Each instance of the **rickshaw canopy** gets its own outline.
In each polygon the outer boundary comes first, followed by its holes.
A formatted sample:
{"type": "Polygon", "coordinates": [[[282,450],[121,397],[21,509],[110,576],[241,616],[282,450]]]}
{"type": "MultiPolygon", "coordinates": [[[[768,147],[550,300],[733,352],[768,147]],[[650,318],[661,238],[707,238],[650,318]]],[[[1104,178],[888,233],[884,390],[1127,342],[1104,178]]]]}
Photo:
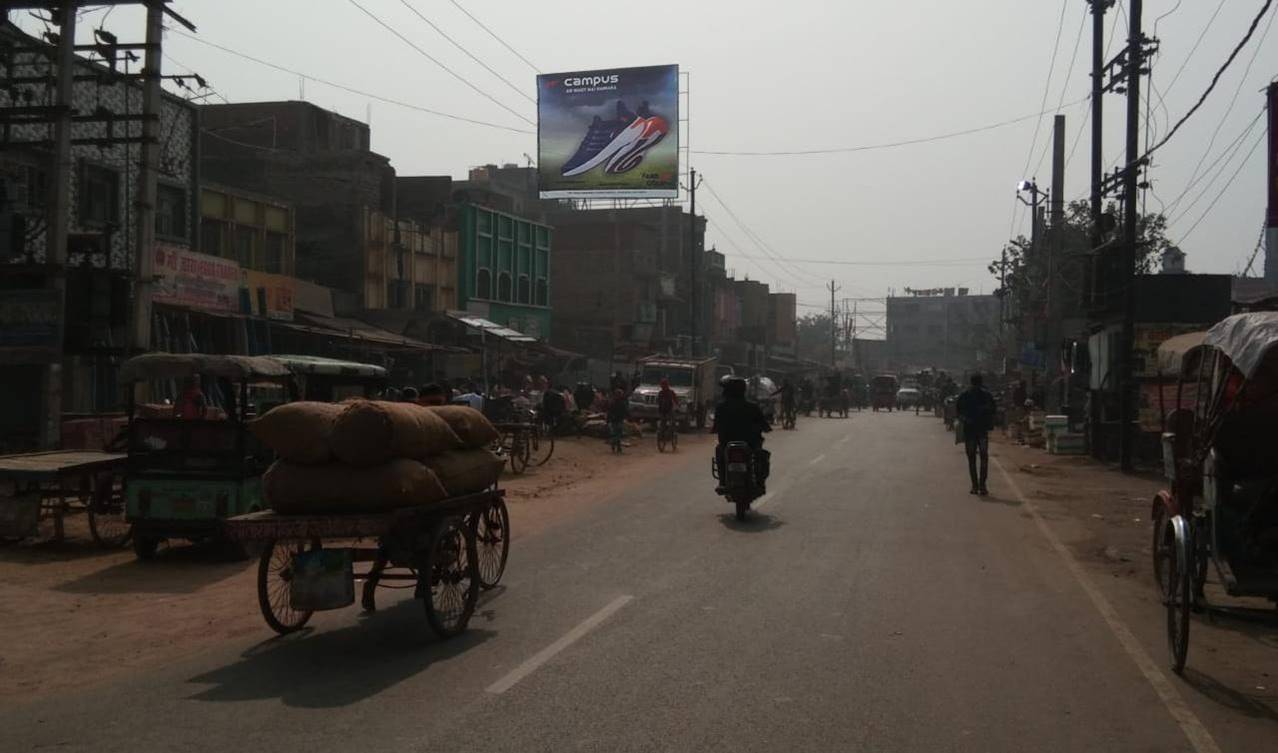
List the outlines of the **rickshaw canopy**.
{"type": "Polygon", "coordinates": [[[216,355],[188,353],[150,353],[131,358],[121,366],[119,377],[121,381],[128,383],[152,380],[177,379],[200,375],[239,381],[256,379],[269,380],[279,380],[289,377],[292,373],[284,363],[269,357],[260,356],[216,355]]]}
{"type": "Polygon", "coordinates": [[[272,355],[270,359],[280,362],[293,373],[298,374],[351,377],[375,379],[384,379],[387,375],[387,370],[382,366],[307,355],[272,355]]]}
{"type": "Polygon", "coordinates": [[[1213,326],[1206,334],[1202,344],[1219,350],[1248,381],[1257,373],[1269,355],[1278,345],[1278,312],[1253,312],[1230,316],[1213,326]]]}
{"type": "Polygon", "coordinates": [[[1157,363],[1157,372],[1160,376],[1173,377],[1183,374],[1183,369],[1192,362],[1190,355],[1201,347],[1207,334],[1205,330],[1182,334],[1167,339],[1158,348],[1156,357],[1157,363]]]}

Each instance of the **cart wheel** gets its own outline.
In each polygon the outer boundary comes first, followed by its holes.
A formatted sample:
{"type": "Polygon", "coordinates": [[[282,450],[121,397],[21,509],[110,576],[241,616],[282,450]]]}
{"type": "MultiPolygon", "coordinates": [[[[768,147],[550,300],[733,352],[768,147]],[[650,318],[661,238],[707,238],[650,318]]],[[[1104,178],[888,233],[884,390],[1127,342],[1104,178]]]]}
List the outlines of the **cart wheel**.
{"type": "Polygon", "coordinates": [[[1174,537],[1172,529],[1167,525],[1167,509],[1159,504],[1152,515],[1152,542],[1151,546],[1153,571],[1156,586],[1161,594],[1167,594],[1168,560],[1174,550],[1174,537]]]}
{"type": "MultiPolygon", "coordinates": [[[[293,572],[293,557],[304,551],[304,542],[295,540],[282,541],[270,541],[266,543],[259,560],[257,584],[259,606],[266,623],[276,632],[282,635],[297,631],[305,625],[312,615],[311,611],[294,610],[291,605],[290,589],[293,572]]],[[[311,550],[320,548],[319,541],[313,541],[311,550]]]]}
{"type": "Polygon", "coordinates": [[[532,463],[538,466],[544,465],[550,458],[553,454],[555,446],[554,436],[548,431],[543,432],[539,429],[531,435],[531,444],[530,459],[532,463]]]}
{"type": "Polygon", "coordinates": [[[88,506],[88,518],[91,536],[100,546],[111,548],[120,548],[127,544],[132,532],[132,526],[126,520],[122,489],[117,489],[114,476],[107,474],[94,477],[91,497],[88,506]]]}
{"type": "Polygon", "coordinates": [[[476,565],[476,544],[473,530],[459,519],[451,518],[438,524],[433,531],[424,566],[418,568],[418,593],[422,599],[429,625],[439,637],[445,639],[453,637],[464,631],[476,605],[480,583],[476,565]]]}
{"type": "Polygon", "coordinates": [[[1193,564],[1192,529],[1182,516],[1177,515],[1169,520],[1167,524],[1173,543],[1173,551],[1167,562],[1168,586],[1164,594],[1167,610],[1167,631],[1169,654],[1173,671],[1180,675],[1185,665],[1189,638],[1189,618],[1192,605],[1192,582],[1193,564]]]}
{"type": "Polygon", "coordinates": [[[509,457],[512,473],[517,474],[521,474],[526,470],[529,460],[529,445],[527,441],[520,432],[516,432],[513,436],[510,442],[510,446],[509,457]]]}
{"type": "Polygon", "coordinates": [[[487,590],[497,585],[503,575],[509,551],[509,536],[510,528],[508,511],[504,500],[499,499],[476,515],[475,528],[478,573],[481,588],[487,590]]]}

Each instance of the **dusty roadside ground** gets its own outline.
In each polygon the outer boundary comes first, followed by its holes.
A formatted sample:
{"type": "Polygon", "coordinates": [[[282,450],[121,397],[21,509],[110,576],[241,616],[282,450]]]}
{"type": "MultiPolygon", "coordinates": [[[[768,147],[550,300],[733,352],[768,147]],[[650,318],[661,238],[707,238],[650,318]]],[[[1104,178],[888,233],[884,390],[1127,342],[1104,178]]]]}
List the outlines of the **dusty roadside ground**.
{"type": "MultiPolygon", "coordinates": [[[[991,443],[991,455],[999,460],[1038,513],[1071,552],[1122,619],[1141,640],[1148,654],[1159,667],[1166,667],[1165,609],[1153,575],[1151,502],[1163,483],[1159,477],[1122,474],[1114,468],[1081,456],[1054,456],[1040,450],[1014,444],[998,435],[991,443]]],[[[1278,611],[1270,601],[1230,599],[1217,583],[1212,569],[1205,592],[1210,604],[1253,608],[1247,619],[1219,614],[1198,614],[1191,620],[1189,657],[1184,676],[1175,680],[1185,696],[1258,719],[1278,721],[1278,611]]],[[[990,503],[1023,507],[992,462],[990,503]]]]}
{"type": "MultiPolygon", "coordinates": [[[[105,551],[92,544],[85,518],[69,518],[64,543],[38,542],[0,545],[0,699],[31,700],[50,693],[84,687],[188,655],[221,642],[247,636],[270,637],[256,604],[256,561],[230,562],[212,547],[195,547],[180,541],[162,549],[154,562],[138,563],[131,551],[105,551]]],[[[502,480],[510,509],[513,544],[592,506],[643,480],[664,464],[707,461],[711,438],[707,435],[681,435],[678,454],[658,454],[652,436],[632,440],[621,457],[613,456],[604,440],[560,437],[550,462],[514,477],[507,471],[502,480]]]]}

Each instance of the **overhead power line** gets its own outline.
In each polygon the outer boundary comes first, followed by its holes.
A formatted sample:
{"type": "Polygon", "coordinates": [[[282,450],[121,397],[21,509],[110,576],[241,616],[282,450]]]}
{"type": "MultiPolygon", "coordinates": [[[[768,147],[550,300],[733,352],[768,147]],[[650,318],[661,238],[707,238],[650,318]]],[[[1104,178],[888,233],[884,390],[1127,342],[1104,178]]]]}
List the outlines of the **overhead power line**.
{"type": "Polygon", "coordinates": [[[1256,140],[1247,154],[1239,164],[1229,179],[1217,195],[1189,229],[1180,237],[1180,242],[1184,242],[1211,212],[1214,207],[1226,193],[1258,147],[1266,140],[1267,134],[1262,132],[1256,140]]]}
{"type": "MultiPolygon", "coordinates": [[[[1063,79],[1055,113],[1059,114],[1063,107],[1066,94],[1069,88],[1070,82],[1077,59],[1078,52],[1090,14],[1086,5],[1082,5],[1082,14],[1071,56],[1069,66],[1063,79]]],[[[1038,160],[1032,174],[1038,174],[1053,142],[1053,139],[1046,139],[1038,160]]]]}
{"type": "Polygon", "coordinates": [[[450,0],[451,3],[510,52],[523,62],[535,72],[542,73],[539,68],[507,43],[490,28],[472,14],[456,0],[450,0]]]}
{"type": "MultiPolygon", "coordinates": [[[[1039,109],[1045,113],[1059,49],[1059,45],[1064,28],[1067,10],[1070,0],[1062,0],[1060,13],[1047,74],[1043,89],[1043,94],[1039,109]]],[[[1033,157],[1042,125],[1041,114],[1035,125],[1035,130],[1020,177],[1024,178],[1033,177],[1027,174],[1033,157]]],[[[1009,237],[1016,226],[1018,216],[1021,205],[1017,198],[1013,196],[1011,217],[1009,223],[1009,237]]]]}
{"type": "Polygon", "coordinates": [[[814,280],[817,276],[793,266],[785,264],[779,255],[759,236],[747,226],[744,222],[726,203],[707,180],[705,184],[711,195],[729,215],[746,236],[754,242],[756,246],[776,264],[777,268],[801,285],[803,281],[799,275],[805,275],[814,280]]]}
{"type": "Polygon", "coordinates": [[[356,0],[347,0],[375,22],[421,55],[435,64],[454,78],[469,88],[526,123],[530,125],[536,125],[533,121],[474,84],[465,77],[454,71],[406,37],[397,30],[362,5],[356,0]]]}
{"type": "MultiPolygon", "coordinates": [[[[1206,170],[1200,172],[1196,171],[1182,191],[1168,203],[1164,214],[1174,213],[1185,198],[1198,184],[1210,175],[1215,174],[1203,187],[1203,194],[1209,189],[1224,171],[1226,165],[1230,162],[1240,149],[1245,140],[1261,122],[1267,111],[1262,108],[1253,119],[1232,141],[1225,145],[1219,154],[1206,166],[1206,170]]],[[[1186,211],[1192,208],[1201,197],[1202,193],[1186,207],[1186,211]]]]}
{"type": "MultiPolygon", "coordinates": [[[[978,262],[982,264],[988,264],[990,260],[986,257],[969,257],[950,259],[918,260],[866,261],[846,260],[804,259],[788,257],[779,257],[785,261],[795,263],[855,266],[882,266],[886,267],[895,266],[959,266],[978,262]]],[[[740,254],[740,258],[751,259],[762,259],[767,257],[759,257],[740,254]]]]}
{"type": "Polygon", "coordinates": [[[1173,88],[1185,69],[1189,61],[1195,53],[1222,9],[1226,0],[1220,0],[1220,2],[1195,41],[1187,55],[1164,91],[1165,93],[1169,92],[1173,88]]]}
{"type": "MultiPolygon", "coordinates": [[[[693,154],[725,156],[793,156],[820,155],[880,150],[945,140],[992,130],[1020,123],[1046,114],[1053,110],[1042,110],[1035,113],[977,127],[951,132],[905,140],[853,146],[799,150],[767,151],[697,150],[691,150],[693,154]]],[[[1080,98],[1065,105],[1066,108],[1076,106],[1088,98],[1080,98]]]]}
{"type": "Polygon", "coordinates": [[[441,111],[370,92],[305,73],[299,70],[280,65],[179,30],[170,28],[166,32],[187,38],[198,43],[271,69],[366,98],[452,120],[522,134],[535,134],[532,130],[504,125],[441,111]]]}
{"type": "Polygon", "coordinates": [[[503,76],[478,57],[473,54],[450,36],[442,29],[419,11],[406,0],[399,1],[421,20],[428,25],[460,51],[504,83],[519,95],[535,105],[536,101],[522,89],[503,76]]]}
{"type": "Polygon", "coordinates": [[[1248,43],[1262,19],[1271,8],[1273,0],[1265,0],[1260,10],[1252,21],[1246,33],[1233,49],[1227,58],[1212,77],[1211,81],[1195,103],[1157,143],[1145,152],[1142,158],[1147,158],[1164,145],[1173,137],[1188,119],[1194,115],[1214,89],[1219,80],[1232,63],[1242,49],[1248,43]]]}

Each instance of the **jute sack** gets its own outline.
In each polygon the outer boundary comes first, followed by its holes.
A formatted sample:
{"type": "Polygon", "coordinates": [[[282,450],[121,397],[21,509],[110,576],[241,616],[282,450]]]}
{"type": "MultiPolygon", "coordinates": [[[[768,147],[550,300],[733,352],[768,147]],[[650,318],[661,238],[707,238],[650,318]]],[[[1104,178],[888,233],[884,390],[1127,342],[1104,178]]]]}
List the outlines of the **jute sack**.
{"type": "Polygon", "coordinates": [[[399,508],[432,504],[445,498],[447,494],[433,472],[416,460],[398,459],[382,465],[365,468],[353,468],[338,464],[318,466],[304,466],[277,460],[264,475],[263,484],[266,500],[273,509],[282,514],[361,513],[383,512],[399,508]]]}
{"type": "Polygon", "coordinates": [[[466,448],[480,448],[489,446],[499,438],[499,432],[484,414],[477,410],[468,406],[454,405],[430,406],[427,408],[435,413],[448,423],[466,448]]]}
{"type": "Polygon", "coordinates": [[[415,404],[362,400],[347,404],[334,423],[330,445],[334,454],[341,461],[352,466],[363,467],[379,465],[397,457],[421,460],[461,446],[461,441],[443,419],[426,408],[415,404]]]}
{"type": "Polygon", "coordinates": [[[248,423],[248,427],[255,437],[272,449],[281,458],[297,464],[316,465],[331,462],[332,454],[329,443],[335,420],[344,409],[344,405],[320,402],[298,401],[277,406],[258,418],[248,423]]]}
{"type": "Polygon", "coordinates": [[[448,452],[425,461],[427,466],[433,471],[450,496],[457,496],[484,491],[496,482],[500,474],[504,463],[503,459],[486,449],[474,449],[448,452]]]}

